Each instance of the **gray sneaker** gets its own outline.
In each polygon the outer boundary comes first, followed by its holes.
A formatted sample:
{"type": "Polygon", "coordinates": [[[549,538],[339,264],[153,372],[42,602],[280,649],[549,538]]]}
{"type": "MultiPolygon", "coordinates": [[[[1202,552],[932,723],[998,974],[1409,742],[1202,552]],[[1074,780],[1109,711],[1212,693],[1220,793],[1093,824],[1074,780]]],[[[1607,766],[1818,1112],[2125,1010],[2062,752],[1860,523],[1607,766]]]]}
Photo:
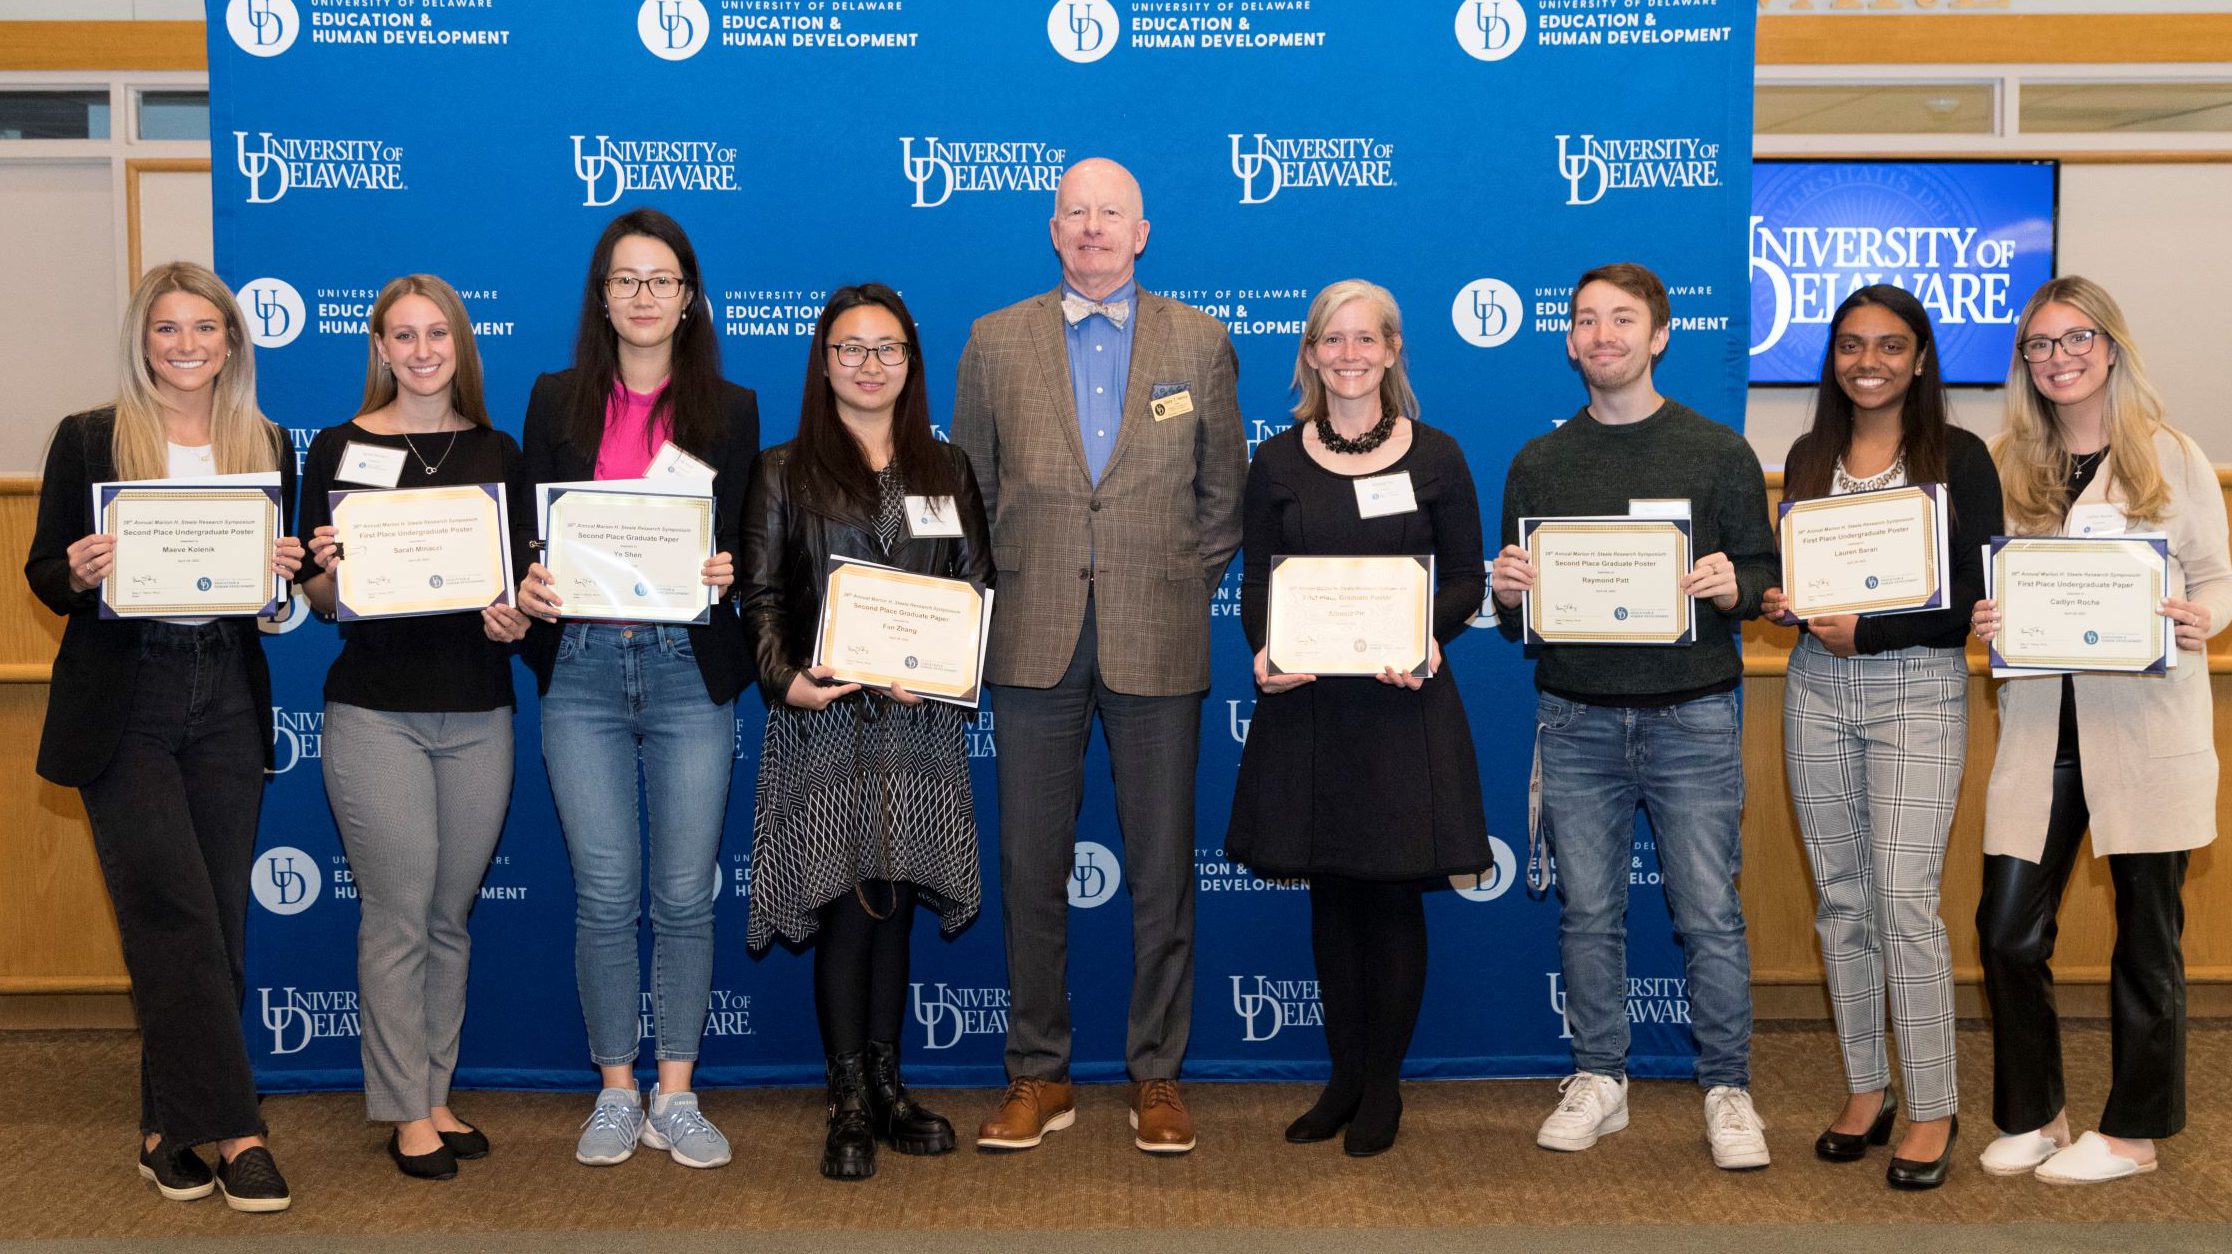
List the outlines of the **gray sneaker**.
{"type": "Polygon", "coordinates": [[[650,1148],[667,1150],[676,1163],[693,1168],[715,1168],[731,1162],[731,1151],[727,1138],[701,1114],[695,1092],[664,1094],[655,1085],[651,1094],[649,1119],[641,1134],[642,1143],[650,1148]]]}
{"type": "Polygon", "coordinates": [[[601,1090],[593,1112],[583,1124],[575,1155],[578,1162],[592,1166],[608,1166],[622,1163],[632,1156],[639,1140],[646,1136],[644,1115],[636,1090],[613,1087],[601,1090]]]}

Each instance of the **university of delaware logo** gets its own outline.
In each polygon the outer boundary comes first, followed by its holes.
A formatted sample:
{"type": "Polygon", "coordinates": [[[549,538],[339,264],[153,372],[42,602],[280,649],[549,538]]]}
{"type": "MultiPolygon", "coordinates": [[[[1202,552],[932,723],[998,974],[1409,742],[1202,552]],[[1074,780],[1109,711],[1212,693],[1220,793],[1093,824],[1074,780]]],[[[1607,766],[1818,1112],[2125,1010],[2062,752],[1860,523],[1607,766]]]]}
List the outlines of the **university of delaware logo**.
{"type": "Polygon", "coordinates": [[[226,29],[236,45],[248,54],[260,57],[276,56],[290,49],[300,32],[301,22],[294,0],[229,0],[225,16],[226,29]]]}
{"type": "Polygon", "coordinates": [[[1048,38],[1054,49],[1067,60],[1078,63],[1089,63],[1099,60],[1114,48],[1120,37],[1122,19],[1110,0],[1057,0],[1049,12],[1047,23],[1048,38]]]}
{"type": "Polygon", "coordinates": [[[1520,0],[1464,0],[1455,16],[1455,36],[1462,49],[1475,59],[1491,62],[1510,56],[1524,41],[1528,28],[1527,12],[1520,0]]]}
{"type": "Polygon", "coordinates": [[[276,704],[272,707],[273,717],[273,759],[272,774],[286,774],[305,761],[316,763],[322,761],[322,722],[324,715],[322,707],[292,712],[276,704]]]}
{"type": "Polygon", "coordinates": [[[1457,334],[1469,344],[1483,348],[1493,348],[1508,342],[1520,329],[1524,319],[1524,304],[1518,292],[1509,284],[1494,277],[1483,277],[1470,282],[1457,294],[1451,309],[1452,324],[1457,334]]]}
{"type": "Polygon", "coordinates": [[[1049,194],[1055,191],[1067,158],[1064,148],[1041,141],[942,140],[936,136],[923,136],[919,152],[915,136],[901,136],[903,174],[914,186],[913,208],[933,208],[943,205],[956,192],[1020,191],[1049,194]]]}
{"type": "Polygon", "coordinates": [[[321,877],[317,863],[302,850],[280,845],[258,855],[251,872],[251,886],[254,897],[266,910],[279,915],[299,914],[313,906],[319,894],[321,877]]]}
{"type": "Polygon", "coordinates": [[[638,34],[647,49],[661,59],[676,61],[688,59],[701,50],[706,43],[711,25],[707,10],[701,0],[643,0],[637,15],[638,34]]]}
{"type": "Polygon", "coordinates": [[[247,182],[246,204],[273,204],[292,190],[403,191],[403,148],[374,139],[322,139],[279,137],[270,132],[236,131],[236,169],[247,182]]]}
{"type": "Polygon", "coordinates": [[[1515,852],[1508,843],[1492,835],[1488,838],[1492,863],[1482,871],[1473,875],[1452,875],[1449,881],[1459,897],[1476,902],[1493,901],[1505,894],[1520,879],[1515,852]]]}
{"type": "Polygon", "coordinates": [[[260,1024],[272,1034],[271,1055],[289,1055],[301,1052],[318,1039],[355,1038],[361,1035],[361,1017],[355,989],[307,990],[289,986],[276,990],[266,986],[259,989],[260,1024]]]}
{"type": "Polygon", "coordinates": [[[1270,1041],[1288,1026],[1323,1026],[1323,1014],[1318,980],[1274,979],[1259,975],[1250,976],[1231,975],[1233,1010],[1242,1022],[1242,1042],[1251,1043],[1270,1041]]]}
{"type": "Polygon", "coordinates": [[[1074,908],[1092,908],[1104,904],[1114,896],[1122,881],[1121,865],[1115,854],[1107,847],[1094,841],[1078,841],[1075,846],[1075,857],[1068,887],[1068,902],[1074,908]]]}
{"type": "Polygon", "coordinates": [[[1011,993],[1005,987],[955,987],[941,982],[931,985],[927,995],[923,984],[911,983],[912,1018],[922,1027],[925,1050],[949,1050],[970,1035],[1006,1036],[1011,993]]]}
{"type": "Polygon", "coordinates": [[[252,343],[259,348],[271,349],[283,347],[293,342],[303,330],[306,320],[306,305],[298,290],[285,280],[273,277],[255,279],[239,289],[238,294],[252,343]]]}
{"type": "Polygon", "coordinates": [[[692,191],[738,192],[737,148],[712,140],[616,140],[607,135],[570,135],[573,145],[573,171],[585,184],[584,208],[610,206],[626,192],[692,191]]]}
{"type": "Polygon", "coordinates": [[[1240,184],[1239,203],[1246,205],[1266,203],[1288,188],[1357,188],[1394,186],[1394,145],[1372,137],[1273,137],[1261,132],[1248,135],[1229,133],[1232,172],[1240,184]]]}
{"type": "Polygon", "coordinates": [[[1593,134],[1557,134],[1559,175],[1569,183],[1568,206],[1594,205],[1612,190],[1720,188],[1718,143],[1698,137],[1682,137],[1600,140],[1593,134]]]}

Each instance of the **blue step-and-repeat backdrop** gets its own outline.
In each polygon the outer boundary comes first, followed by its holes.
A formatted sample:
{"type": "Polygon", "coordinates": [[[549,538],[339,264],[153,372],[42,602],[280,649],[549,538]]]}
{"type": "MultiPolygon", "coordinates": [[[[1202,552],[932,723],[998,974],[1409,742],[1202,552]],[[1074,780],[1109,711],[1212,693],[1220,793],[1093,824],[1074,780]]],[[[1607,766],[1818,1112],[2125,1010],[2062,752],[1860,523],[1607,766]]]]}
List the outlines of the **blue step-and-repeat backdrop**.
{"type": "MultiPolygon", "coordinates": [[[[1589,264],[1631,258],[1655,267],[1672,288],[1676,326],[1659,385],[1708,414],[1740,425],[1749,339],[1746,260],[1753,28],[1747,0],[444,0],[210,0],[215,255],[255,334],[265,408],[303,451],[316,431],[349,418],[361,393],[370,301],[394,274],[438,272],[466,296],[498,423],[516,432],[533,377],[567,364],[583,268],[602,224],[638,203],[672,212],[697,242],[730,378],[759,390],[769,443],[792,434],[810,329],[829,290],[871,278],[899,287],[920,319],[935,419],[942,424],[970,320],[1057,282],[1046,226],[1059,170],[1091,154],[1117,158],[1140,176],[1154,229],[1140,281],[1214,313],[1235,337],[1250,445],[1285,426],[1298,337],[1311,295],[1331,280],[1362,275],[1391,287],[1407,313],[1407,349],[1426,421],[1454,432],[1468,453],[1491,530],[1509,458],[1585,399],[1562,345],[1569,284],[1589,264]]],[[[1497,863],[1479,883],[1431,896],[1432,982],[1410,1065],[1419,1076],[1549,1075],[1569,1070],[1554,902],[1525,891],[1525,785],[1532,731],[1531,663],[1485,628],[1452,649],[1478,746],[1497,863]]],[[[272,1090],[356,1086],[359,1072],[354,893],[320,780],[321,686],[337,637],[299,608],[271,637],[279,749],[255,869],[246,1022],[260,1078],[272,1090]]],[[[1204,707],[1198,814],[1199,966],[1188,1077],[1297,1079],[1324,1073],[1303,887],[1261,880],[1221,850],[1233,778],[1255,700],[1237,614],[1237,565],[1213,604],[1218,670],[1204,707]]],[[[593,1083],[571,968],[574,895],[539,750],[533,686],[520,671],[519,762],[508,827],[472,920],[475,950],[460,1083],[581,1088],[593,1083]]],[[[807,1082],[821,1077],[807,953],[743,947],[760,704],[739,702],[728,835],[719,857],[719,939],[703,1083],[807,1082]]],[[[920,923],[905,1047],[913,1076],[931,1084],[998,1084],[1007,999],[999,913],[993,715],[971,730],[987,889],[983,917],[951,942],[920,923]]],[[[1073,888],[1072,987],[1079,1079],[1120,1079],[1130,918],[1103,751],[1095,744],[1073,888]]],[[[1680,954],[1670,938],[1647,826],[1638,826],[1629,1000],[1638,1075],[1687,1074],[1690,1050],[1680,954]]]]}

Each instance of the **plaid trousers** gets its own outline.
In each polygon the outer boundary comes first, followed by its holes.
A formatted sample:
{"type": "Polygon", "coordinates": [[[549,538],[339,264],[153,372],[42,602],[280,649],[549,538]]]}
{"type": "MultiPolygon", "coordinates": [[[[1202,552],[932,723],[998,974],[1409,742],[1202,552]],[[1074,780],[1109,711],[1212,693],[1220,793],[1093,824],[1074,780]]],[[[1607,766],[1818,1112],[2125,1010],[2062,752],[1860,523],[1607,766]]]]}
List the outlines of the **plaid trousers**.
{"type": "Polygon", "coordinates": [[[1884,1032],[1886,987],[1910,1119],[1931,1121],[1957,1111],[1953,995],[1948,934],[1939,913],[1941,869],[1966,756],[1966,665],[1960,651],[1917,647],[1871,656],[1837,658],[1808,635],[1790,657],[1783,724],[1788,782],[1818,893],[1817,928],[1848,1084],[1855,1094],[1885,1089],[1890,1080],[1884,1032]]]}

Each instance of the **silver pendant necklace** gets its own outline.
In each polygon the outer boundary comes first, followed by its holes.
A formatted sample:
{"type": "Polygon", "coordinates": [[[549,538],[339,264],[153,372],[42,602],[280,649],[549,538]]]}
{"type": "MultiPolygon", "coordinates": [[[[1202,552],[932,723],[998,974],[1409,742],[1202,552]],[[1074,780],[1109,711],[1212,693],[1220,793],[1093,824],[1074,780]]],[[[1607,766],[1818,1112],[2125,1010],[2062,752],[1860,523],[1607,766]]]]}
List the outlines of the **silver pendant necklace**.
{"type": "Polygon", "coordinates": [[[449,439],[440,458],[430,464],[417,449],[409,433],[404,431],[403,436],[414,457],[420,462],[424,475],[431,476],[437,472],[453,450],[462,429],[452,429],[449,439]]]}

